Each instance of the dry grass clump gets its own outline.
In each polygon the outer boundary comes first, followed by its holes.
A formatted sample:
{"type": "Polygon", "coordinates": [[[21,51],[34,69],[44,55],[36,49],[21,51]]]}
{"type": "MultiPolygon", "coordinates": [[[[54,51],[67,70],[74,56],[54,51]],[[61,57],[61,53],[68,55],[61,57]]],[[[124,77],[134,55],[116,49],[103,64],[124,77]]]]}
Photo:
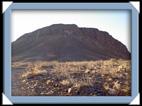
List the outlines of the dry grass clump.
{"type": "Polygon", "coordinates": [[[62,80],[60,83],[63,85],[67,85],[70,84],[69,80],[62,80]]]}
{"type": "Polygon", "coordinates": [[[40,74],[47,73],[47,71],[42,69],[41,67],[45,64],[41,62],[34,62],[36,63],[32,63],[28,64],[27,68],[25,70],[27,71],[23,73],[21,77],[24,78],[25,77],[32,76],[40,74]]]}
{"type": "Polygon", "coordinates": [[[19,61],[17,62],[12,62],[12,68],[23,68],[27,67],[30,62],[19,61]]]}

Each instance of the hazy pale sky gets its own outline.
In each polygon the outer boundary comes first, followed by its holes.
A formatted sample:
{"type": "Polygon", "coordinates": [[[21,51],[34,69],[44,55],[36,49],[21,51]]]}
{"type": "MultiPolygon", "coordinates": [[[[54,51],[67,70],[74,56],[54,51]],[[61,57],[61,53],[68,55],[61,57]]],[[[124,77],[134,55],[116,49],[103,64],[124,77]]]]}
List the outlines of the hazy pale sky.
{"type": "Polygon", "coordinates": [[[47,10],[41,11],[37,10],[16,10],[12,12],[11,23],[11,31],[12,35],[11,37],[11,41],[14,41],[21,36],[26,33],[31,32],[35,30],[43,27],[52,25],[53,24],[57,24],[61,23],[66,24],[75,24],[80,27],[87,27],[96,28],[103,31],[106,31],[116,39],[122,42],[127,47],[130,52],[131,50],[130,43],[131,39],[130,26],[131,26],[130,22],[130,15],[129,11],[119,10],[47,10]]]}

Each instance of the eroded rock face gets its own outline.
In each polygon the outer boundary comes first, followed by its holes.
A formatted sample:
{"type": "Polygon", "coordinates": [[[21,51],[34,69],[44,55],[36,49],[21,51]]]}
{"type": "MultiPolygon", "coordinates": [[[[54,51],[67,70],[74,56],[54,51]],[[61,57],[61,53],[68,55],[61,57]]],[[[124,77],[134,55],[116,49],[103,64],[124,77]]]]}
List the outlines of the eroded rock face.
{"type": "Polygon", "coordinates": [[[106,59],[115,58],[130,59],[130,54],[127,49],[122,43],[115,39],[110,35],[106,32],[100,31],[98,29],[92,28],[81,28],[74,24],[55,24],[50,26],[42,28],[30,33],[25,34],[18,39],[14,42],[12,44],[12,59],[15,60],[25,59],[30,60],[49,60],[70,61],[74,61],[89,60],[93,60],[106,59]]]}

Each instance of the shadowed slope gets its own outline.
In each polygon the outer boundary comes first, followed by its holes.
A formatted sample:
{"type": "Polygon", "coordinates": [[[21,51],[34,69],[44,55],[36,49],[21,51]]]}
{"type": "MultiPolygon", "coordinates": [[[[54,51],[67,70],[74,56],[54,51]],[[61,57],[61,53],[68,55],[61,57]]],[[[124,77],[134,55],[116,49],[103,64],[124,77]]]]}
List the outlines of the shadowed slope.
{"type": "Polygon", "coordinates": [[[50,26],[42,28],[30,33],[25,34],[18,39],[16,41],[12,43],[12,54],[13,60],[19,60],[23,59],[32,60],[48,60],[69,61],[73,61],[92,60],[106,59],[115,58],[130,59],[130,54],[127,49],[122,43],[115,39],[106,32],[100,31],[98,29],[92,28],[79,28],[77,25],[73,24],[55,24],[50,26]]]}

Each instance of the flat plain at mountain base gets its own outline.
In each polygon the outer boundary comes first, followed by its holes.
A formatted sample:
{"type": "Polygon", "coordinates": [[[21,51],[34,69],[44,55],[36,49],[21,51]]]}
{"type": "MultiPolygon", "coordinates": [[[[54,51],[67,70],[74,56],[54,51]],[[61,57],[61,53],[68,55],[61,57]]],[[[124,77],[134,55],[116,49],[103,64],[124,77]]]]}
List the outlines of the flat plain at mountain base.
{"type": "Polygon", "coordinates": [[[108,60],[88,61],[78,61],[68,62],[48,61],[44,61],[26,62],[22,61],[12,62],[12,95],[15,96],[130,96],[131,94],[131,65],[130,60],[118,59],[112,59],[108,60]]]}

